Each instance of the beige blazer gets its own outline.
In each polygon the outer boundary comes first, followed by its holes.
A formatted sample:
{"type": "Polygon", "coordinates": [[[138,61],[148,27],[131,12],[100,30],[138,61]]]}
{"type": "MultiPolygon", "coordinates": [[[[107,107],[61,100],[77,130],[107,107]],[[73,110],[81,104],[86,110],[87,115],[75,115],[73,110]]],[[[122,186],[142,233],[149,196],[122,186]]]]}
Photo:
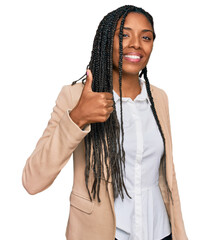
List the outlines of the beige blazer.
{"type": "MultiPolygon", "coordinates": [[[[43,134],[38,141],[34,150],[28,159],[23,170],[22,181],[24,187],[28,193],[33,194],[39,193],[49,187],[66,164],[73,153],[74,176],[72,190],[70,194],[70,212],[66,230],[66,236],[67,240],[115,240],[116,223],[113,194],[111,180],[108,184],[108,193],[106,190],[106,184],[103,178],[101,182],[100,193],[101,202],[97,203],[97,198],[90,202],[85,183],[84,171],[85,167],[85,151],[84,138],[91,130],[91,124],[86,125],[83,131],[70,118],[69,113],[76,105],[80,97],[84,85],[80,82],[72,86],[68,85],[63,86],[57,98],[51,117],[43,134]]],[[[159,185],[171,224],[173,240],[186,240],[188,239],[186,234],[182,216],[180,202],[172,153],[172,144],[168,103],[168,98],[164,90],[150,84],[155,106],[162,130],[165,137],[166,155],[166,174],[169,186],[170,187],[174,201],[173,205],[170,198],[167,197],[166,184],[161,169],[159,172],[159,185]]],[[[94,179],[93,174],[91,170],[88,184],[90,191],[94,179]]],[[[106,171],[104,175],[106,178],[106,171]]]]}

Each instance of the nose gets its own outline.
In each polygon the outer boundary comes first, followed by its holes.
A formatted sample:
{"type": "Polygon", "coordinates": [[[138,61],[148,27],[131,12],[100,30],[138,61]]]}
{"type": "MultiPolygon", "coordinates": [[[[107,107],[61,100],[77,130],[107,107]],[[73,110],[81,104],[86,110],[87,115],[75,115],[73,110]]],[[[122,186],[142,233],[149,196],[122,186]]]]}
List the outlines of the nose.
{"type": "Polygon", "coordinates": [[[133,48],[137,49],[141,48],[141,40],[139,36],[132,36],[132,38],[130,40],[129,46],[131,47],[135,47],[133,48]]]}

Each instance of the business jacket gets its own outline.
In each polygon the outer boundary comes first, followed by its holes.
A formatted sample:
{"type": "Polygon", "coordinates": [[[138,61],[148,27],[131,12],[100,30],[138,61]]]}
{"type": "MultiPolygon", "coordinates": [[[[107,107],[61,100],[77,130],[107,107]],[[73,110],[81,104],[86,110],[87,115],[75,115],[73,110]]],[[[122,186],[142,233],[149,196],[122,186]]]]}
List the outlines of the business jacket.
{"type": "MultiPolygon", "coordinates": [[[[66,240],[115,240],[116,220],[114,209],[114,201],[112,185],[112,179],[109,180],[108,187],[108,191],[106,191],[106,184],[103,177],[101,181],[100,192],[101,203],[98,203],[97,198],[91,202],[89,198],[85,183],[84,168],[85,170],[85,151],[84,138],[91,130],[91,124],[86,125],[83,130],[78,127],[69,116],[70,112],[77,104],[84,86],[81,82],[74,85],[67,85],[63,86],[57,98],[51,117],[43,134],[38,141],[34,150],[27,160],[23,170],[22,181],[24,188],[31,194],[35,194],[44,190],[49,187],[66,164],[73,152],[74,176],[72,190],[70,194],[70,212],[66,230],[66,240]]],[[[150,84],[156,110],[165,139],[166,175],[169,187],[172,192],[174,202],[172,203],[171,199],[168,195],[166,185],[161,168],[161,166],[159,172],[159,184],[161,192],[171,224],[172,236],[172,240],[187,240],[181,209],[172,152],[172,143],[168,102],[168,98],[164,90],[150,84]]],[[[91,169],[88,183],[89,189],[91,189],[94,178],[94,174],[91,169]]],[[[106,179],[106,170],[103,175],[106,179]]]]}

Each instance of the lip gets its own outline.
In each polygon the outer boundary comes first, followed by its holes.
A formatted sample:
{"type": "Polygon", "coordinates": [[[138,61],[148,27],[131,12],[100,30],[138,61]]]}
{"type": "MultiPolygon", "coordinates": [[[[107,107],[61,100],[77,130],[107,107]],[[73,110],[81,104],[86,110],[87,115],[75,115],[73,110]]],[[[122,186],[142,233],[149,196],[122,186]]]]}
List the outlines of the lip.
{"type": "Polygon", "coordinates": [[[140,56],[142,59],[143,55],[141,53],[133,52],[129,52],[122,55],[131,55],[140,56]]]}
{"type": "Polygon", "coordinates": [[[143,56],[142,54],[133,52],[127,52],[129,53],[125,53],[123,56],[124,59],[131,62],[140,62],[143,56]],[[127,57],[124,56],[126,55],[131,55],[138,56],[141,58],[139,59],[135,59],[127,57]]]}

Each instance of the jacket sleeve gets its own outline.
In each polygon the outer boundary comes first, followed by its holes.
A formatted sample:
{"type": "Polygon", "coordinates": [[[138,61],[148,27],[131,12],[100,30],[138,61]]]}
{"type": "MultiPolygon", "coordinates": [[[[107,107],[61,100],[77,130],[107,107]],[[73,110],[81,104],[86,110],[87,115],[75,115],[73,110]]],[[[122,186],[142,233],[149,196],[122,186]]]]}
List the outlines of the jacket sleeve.
{"type": "Polygon", "coordinates": [[[35,194],[44,190],[50,186],[53,182],[59,173],[66,164],[71,156],[72,153],[83,139],[91,130],[91,124],[86,125],[83,130],[75,123],[74,123],[69,114],[72,109],[70,108],[72,101],[71,89],[69,85],[62,86],[62,88],[56,100],[56,104],[53,109],[50,120],[48,122],[47,126],[44,131],[37,143],[34,150],[27,160],[22,174],[22,183],[27,192],[31,194],[35,194]]]}
{"type": "MultiPolygon", "coordinates": [[[[175,226],[176,238],[178,240],[188,240],[186,233],[183,219],[182,214],[181,205],[180,200],[178,187],[177,182],[175,169],[174,162],[173,163],[173,172],[172,189],[174,208],[174,222],[175,226]]],[[[168,101],[168,97],[165,91],[163,90],[162,89],[164,97],[164,101],[166,104],[166,108],[168,129],[170,137],[171,144],[172,145],[171,126],[170,122],[169,105],[168,101]]],[[[172,147],[171,145],[171,149],[172,149],[172,147]]]]}

